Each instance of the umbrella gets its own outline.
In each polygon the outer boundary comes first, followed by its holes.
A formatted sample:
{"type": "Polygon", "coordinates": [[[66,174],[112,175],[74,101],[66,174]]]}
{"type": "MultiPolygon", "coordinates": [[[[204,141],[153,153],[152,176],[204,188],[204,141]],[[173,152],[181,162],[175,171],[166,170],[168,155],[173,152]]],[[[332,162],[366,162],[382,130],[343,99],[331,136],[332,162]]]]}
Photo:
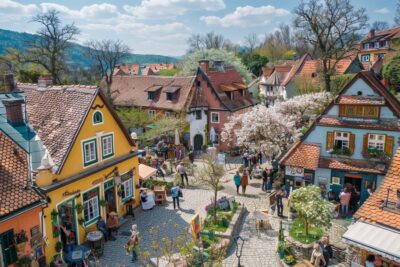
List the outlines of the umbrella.
{"type": "Polygon", "coordinates": [[[178,129],[175,129],[175,145],[179,145],[180,144],[179,135],[178,129]]]}

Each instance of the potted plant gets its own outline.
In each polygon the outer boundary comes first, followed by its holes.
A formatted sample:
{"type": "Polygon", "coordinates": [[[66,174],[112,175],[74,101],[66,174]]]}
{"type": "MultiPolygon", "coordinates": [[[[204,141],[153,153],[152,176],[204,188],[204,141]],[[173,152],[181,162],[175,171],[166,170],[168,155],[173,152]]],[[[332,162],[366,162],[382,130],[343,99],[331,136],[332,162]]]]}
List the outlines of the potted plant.
{"type": "Polygon", "coordinates": [[[108,202],[103,198],[101,199],[100,200],[100,204],[103,208],[104,207],[106,206],[108,202]]]}
{"type": "Polygon", "coordinates": [[[122,195],[122,190],[120,186],[119,186],[117,191],[117,195],[121,197],[122,195]]]}
{"type": "Polygon", "coordinates": [[[52,219],[55,219],[59,214],[60,213],[56,210],[54,208],[51,212],[51,214],[50,214],[52,219]]]}
{"type": "Polygon", "coordinates": [[[285,250],[285,242],[279,241],[278,243],[278,247],[277,251],[280,259],[283,259],[284,258],[285,250]]]}
{"type": "Polygon", "coordinates": [[[295,263],[295,259],[293,255],[288,255],[284,257],[284,262],[288,265],[293,265],[295,263]]]}
{"type": "Polygon", "coordinates": [[[83,205],[81,203],[77,203],[75,204],[75,208],[77,212],[78,213],[80,213],[78,214],[82,213],[83,209],[83,205]]]}
{"type": "Polygon", "coordinates": [[[57,241],[55,245],[55,248],[56,252],[60,253],[59,252],[61,251],[62,247],[62,245],[60,241],[57,241]]]}
{"type": "Polygon", "coordinates": [[[21,230],[20,232],[15,235],[15,237],[16,247],[18,251],[24,251],[26,243],[28,240],[28,238],[26,234],[25,230],[21,230]]]}
{"type": "Polygon", "coordinates": [[[79,224],[82,225],[84,224],[85,220],[83,218],[79,218],[78,221],[79,224]]]}

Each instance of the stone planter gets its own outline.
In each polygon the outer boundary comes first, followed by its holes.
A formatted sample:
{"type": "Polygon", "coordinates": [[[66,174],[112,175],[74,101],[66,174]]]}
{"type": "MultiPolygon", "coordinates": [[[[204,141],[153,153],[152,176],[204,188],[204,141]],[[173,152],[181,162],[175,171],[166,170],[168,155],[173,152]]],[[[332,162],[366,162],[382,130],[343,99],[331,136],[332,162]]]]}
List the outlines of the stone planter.
{"type": "Polygon", "coordinates": [[[246,208],[242,205],[238,207],[237,211],[232,218],[231,222],[230,222],[229,226],[225,232],[215,232],[215,236],[220,237],[218,238],[226,239],[229,241],[228,246],[229,247],[232,245],[233,239],[237,234],[244,214],[246,212],[246,208]]]}
{"type": "Polygon", "coordinates": [[[310,259],[313,249],[313,243],[309,244],[303,244],[293,239],[288,235],[286,238],[286,241],[292,245],[295,258],[300,259],[298,258],[303,258],[310,259]]]}

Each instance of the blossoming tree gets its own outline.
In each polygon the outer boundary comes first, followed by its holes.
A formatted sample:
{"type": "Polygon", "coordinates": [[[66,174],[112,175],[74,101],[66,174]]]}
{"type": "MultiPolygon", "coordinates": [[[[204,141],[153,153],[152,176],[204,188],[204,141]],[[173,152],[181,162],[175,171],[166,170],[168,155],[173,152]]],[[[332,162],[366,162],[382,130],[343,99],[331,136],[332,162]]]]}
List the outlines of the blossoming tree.
{"type": "Polygon", "coordinates": [[[239,115],[232,116],[224,126],[224,129],[221,135],[223,141],[230,143],[235,140],[236,145],[249,147],[261,152],[271,161],[283,152],[301,136],[301,131],[303,127],[307,127],[320,112],[329,102],[332,99],[329,93],[323,92],[298,96],[268,108],[262,105],[257,105],[247,112],[239,115]]]}

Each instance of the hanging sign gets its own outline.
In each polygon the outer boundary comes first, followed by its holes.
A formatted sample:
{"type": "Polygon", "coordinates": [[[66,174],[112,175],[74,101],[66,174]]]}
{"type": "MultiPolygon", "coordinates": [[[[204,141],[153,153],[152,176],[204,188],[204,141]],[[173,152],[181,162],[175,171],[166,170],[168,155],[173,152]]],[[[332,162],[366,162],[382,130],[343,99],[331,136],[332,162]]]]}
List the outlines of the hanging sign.
{"type": "Polygon", "coordinates": [[[304,168],[288,166],[285,166],[285,175],[295,176],[299,176],[303,177],[304,175],[304,168]]]}

